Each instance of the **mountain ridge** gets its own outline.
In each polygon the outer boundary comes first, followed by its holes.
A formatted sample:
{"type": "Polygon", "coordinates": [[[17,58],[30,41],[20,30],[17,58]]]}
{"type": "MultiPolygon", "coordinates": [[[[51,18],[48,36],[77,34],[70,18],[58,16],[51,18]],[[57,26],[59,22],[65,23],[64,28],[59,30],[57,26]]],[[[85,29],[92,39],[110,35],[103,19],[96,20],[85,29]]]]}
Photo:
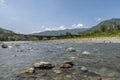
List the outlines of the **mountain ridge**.
{"type": "Polygon", "coordinates": [[[72,34],[73,36],[77,35],[78,36],[82,34],[86,34],[86,33],[90,35],[90,33],[97,34],[95,33],[100,33],[104,32],[104,33],[106,32],[107,33],[111,32],[111,34],[115,33],[119,33],[120,31],[120,18],[113,18],[111,19],[105,20],[101,22],[95,26],[94,26],[90,28],[81,28],[73,29],[69,29],[54,31],[46,31],[38,33],[28,34],[29,35],[15,33],[14,31],[9,30],[1,28],[0,29],[0,40],[2,41],[7,40],[5,41],[9,40],[7,41],[12,40],[35,40],[33,39],[37,40],[41,37],[40,36],[44,37],[45,36],[59,36],[63,35],[66,36],[64,35],[68,36],[65,34],[69,32],[71,36],[72,34]]]}
{"type": "Polygon", "coordinates": [[[65,35],[66,33],[67,32],[68,32],[74,35],[78,35],[79,32],[82,32],[88,30],[88,28],[77,28],[73,29],[68,29],[62,30],[58,30],[54,31],[56,30],[52,31],[46,31],[37,33],[33,33],[33,35],[37,35],[44,36],[44,35],[49,36],[54,36],[65,35]]]}

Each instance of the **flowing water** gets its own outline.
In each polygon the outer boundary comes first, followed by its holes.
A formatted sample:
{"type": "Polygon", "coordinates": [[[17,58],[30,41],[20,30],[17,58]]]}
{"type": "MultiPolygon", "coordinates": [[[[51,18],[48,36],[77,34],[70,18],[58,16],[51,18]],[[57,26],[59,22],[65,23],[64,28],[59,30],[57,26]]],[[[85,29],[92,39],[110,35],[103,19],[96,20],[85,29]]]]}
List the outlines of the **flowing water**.
{"type": "MultiPolygon", "coordinates": [[[[80,66],[84,66],[88,68],[89,70],[93,72],[98,72],[96,73],[100,74],[103,79],[104,80],[120,80],[120,43],[86,43],[68,42],[6,42],[6,44],[10,47],[8,48],[4,48],[4,49],[0,47],[0,80],[81,80],[80,77],[82,78],[80,74],[79,76],[79,68],[80,66]],[[76,75],[74,70],[69,71],[61,74],[57,74],[53,73],[53,71],[48,70],[46,75],[45,75],[41,77],[37,75],[33,76],[35,77],[34,79],[32,78],[21,77],[16,74],[23,70],[27,67],[31,66],[35,63],[41,61],[47,61],[57,66],[61,65],[64,61],[73,61],[75,64],[74,68],[76,71],[76,75]],[[72,52],[66,51],[68,50],[66,49],[71,47],[73,48],[77,51],[76,52],[72,52]],[[84,52],[88,52],[90,54],[81,54],[84,52]],[[66,77],[68,77],[63,79],[64,75],[66,77]]],[[[83,79],[83,80],[87,80],[88,79],[83,79]]]]}

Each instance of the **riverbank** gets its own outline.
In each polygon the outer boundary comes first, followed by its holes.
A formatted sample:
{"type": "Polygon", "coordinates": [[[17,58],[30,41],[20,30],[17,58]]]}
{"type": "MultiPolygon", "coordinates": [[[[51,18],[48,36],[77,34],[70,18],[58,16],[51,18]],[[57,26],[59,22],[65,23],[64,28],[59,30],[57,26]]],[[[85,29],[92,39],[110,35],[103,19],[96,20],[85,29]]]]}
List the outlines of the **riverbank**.
{"type": "Polygon", "coordinates": [[[120,43],[120,37],[97,37],[95,38],[80,38],[68,39],[64,39],[54,40],[50,40],[50,42],[82,42],[80,43],[85,42],[99,43],[120,43]]]}

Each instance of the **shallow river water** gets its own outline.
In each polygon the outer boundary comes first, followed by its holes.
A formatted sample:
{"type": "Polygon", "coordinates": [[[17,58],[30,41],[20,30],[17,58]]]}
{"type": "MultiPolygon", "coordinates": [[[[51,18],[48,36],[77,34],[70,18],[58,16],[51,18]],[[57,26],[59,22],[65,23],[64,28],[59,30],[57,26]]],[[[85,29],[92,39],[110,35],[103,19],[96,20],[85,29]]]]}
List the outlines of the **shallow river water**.
{"type": "Polygon", "coordinates": [[[4,49],[0,47],[0,80],[91,80],[81,76],[81,73],[79,73],[79,67],[84,66],[88,68],[88,70],[93,71],[91,72],[96,72],[101,75],[102,79],[105,80],[120,80],[120,43],[87,43],[69,42],[6,42],[6,44],[10,47],[8,48],[4,48],[4,49]],[[61,74],[57,74],[55,73],[51,70],[45,71],[47,73],[44,75],[42,74],[38,75],[34,75],[34,79],[33,77],[22,77],[18,75],[20,71],[24,70],[26,67],[30,67],[31,66],[35,63],[41,61],[47,61],[57,66],[61,65],[64,61],[73,61],[75,65],[73,69],[70,71],[66,71],[61,74]],[[66,50],[69,48],[73,48],[77,51],[74,52],[70,52],[66,50]],[[90,54],[83,54],[81,53],[86,52],[90,54]]]}

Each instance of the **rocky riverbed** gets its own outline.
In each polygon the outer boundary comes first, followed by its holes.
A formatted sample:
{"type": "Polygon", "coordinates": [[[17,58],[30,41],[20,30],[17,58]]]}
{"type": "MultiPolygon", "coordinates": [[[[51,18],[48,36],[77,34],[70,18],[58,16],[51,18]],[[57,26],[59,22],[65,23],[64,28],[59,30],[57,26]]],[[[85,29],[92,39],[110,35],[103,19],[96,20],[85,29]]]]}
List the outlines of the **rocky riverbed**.
{"type": "Polygon", "coordinates": [[[60,42],[56,41],[58,42],[7,42],[3,43],[7,45],[8,46],[4,48],[0,47],[0,80],[119,80],[120,78],[120,58],[120,43],[102,43],[82,42],[60,42]]]}

